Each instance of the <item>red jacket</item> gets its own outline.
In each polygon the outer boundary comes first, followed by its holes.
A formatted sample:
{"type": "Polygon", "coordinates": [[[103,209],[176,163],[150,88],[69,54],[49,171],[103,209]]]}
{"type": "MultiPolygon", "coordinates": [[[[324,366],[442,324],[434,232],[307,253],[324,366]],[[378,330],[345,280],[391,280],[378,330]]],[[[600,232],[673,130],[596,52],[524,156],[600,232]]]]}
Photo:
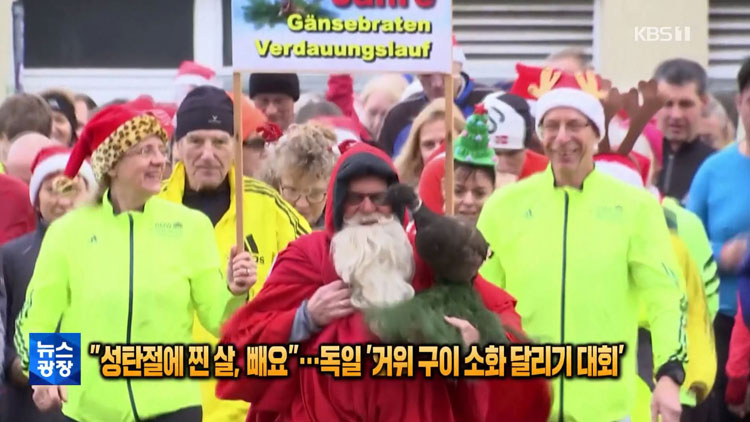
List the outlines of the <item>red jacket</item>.
{"type": "MultiPolygon", "coordinates": [[[[218,381],[217,394],[222,399],[241,399],[252,403],[247,420],[252,422],[291,421],[297,422],[330,421],[429,422],[546,421],[551,399],[544,379],[501,379],[451,382],[441,378],[382,379],[365,376],[359,379],[337,380],[311,367],[300,368],[295,358],[287,363],[289,377],[279,379],[242,378],[218,381]]],[[[341,157],[331,177],[326,210],[326,229],[299,238],[280,253],[262,289],[257,296],[234,315],[224,328],[221,342],[236,344],[238,352],[238,365],[244,373],[245,363],[244,346],[248,344],[287,344],[297,308],[321,286],[339,279],[330,257],[330,242],[336,226],[333,209],[343,186],[336,186],[341,165],[359,154],[366,154],[392,164],[384,153],[370,146],[358,146],[349,150],[341,157]]],[[[334,321],[300,347],[299,355],[315,355],[321,344],[361,344],[378,341],[367,330],[360,313],[334,321]]],[[[488,308],[496,312],[506,324],[520,331],[520,316],[514,311],[515,300],[502,290],[481,279],[475,283],[488,308]]],[[[412,283],[417,291],[430,286],[432,277],[423,262],[415,254],[416,270],[412,283]]],[[[363,364],[363,375],[370,368],[363,364]]]]}
{"type": "Polygon", "coordinates": [[[529,149],[525,149],[525,160],[521,172],[519,176],[519,180],[526,178],[536,173],[544,171],[547,167],[549,160],[546,156],[535,152],[529,149]]]}
{"type": "Polygon", "coordinates": [[[745,400],[745,396],[750,375],[750,331],[744,321],[741,302],[738,299],[738,307],[731,335],[728,358],[726,363],[727,385],[725,392],[725,399],[728,404],[737,405],[742,405],[745,400]]]}
{"type": "Polygon", "coordinates": [[[36,218],[34,210],[30,203],[28,187],[21,181],[13,177],[4,174],[0,174],[0,203],[3,204],[0,208],[0,244],[4,243],[34,230],[36,226],[36,218]]]}

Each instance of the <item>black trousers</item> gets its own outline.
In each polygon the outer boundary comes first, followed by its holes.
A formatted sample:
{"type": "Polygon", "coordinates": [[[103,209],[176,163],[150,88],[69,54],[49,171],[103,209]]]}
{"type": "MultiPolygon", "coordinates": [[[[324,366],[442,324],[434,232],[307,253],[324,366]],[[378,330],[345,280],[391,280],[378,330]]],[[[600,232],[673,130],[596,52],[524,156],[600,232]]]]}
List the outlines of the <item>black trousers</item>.
{"type": "MultiPolygon", "coordinates": [[[[202,407],[197,406],[195,407],[186,408],[170,413],[161,415],[151,419],[140,421],[143,422],[202,422],[202,407]]],[[[70,422],[79,422],[71,418],[66,417],[66,420],[70,422]]]]}

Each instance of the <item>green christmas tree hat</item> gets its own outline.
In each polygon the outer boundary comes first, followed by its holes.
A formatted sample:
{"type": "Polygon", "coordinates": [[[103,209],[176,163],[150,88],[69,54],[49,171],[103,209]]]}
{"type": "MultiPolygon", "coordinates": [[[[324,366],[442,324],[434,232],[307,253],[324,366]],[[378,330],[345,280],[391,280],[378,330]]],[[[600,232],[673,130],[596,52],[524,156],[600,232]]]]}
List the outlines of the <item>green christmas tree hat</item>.
{"type": "Polygon", "coordinates": [[[454,143],[454,160],[470,164],[482,166],[494,167],[494,152],[489,146],[489,137],[487,124],[488,118],[486,110],[482,104],[477,104],[475,108],[474,112],[468,119],[464,130],[454,143]]]}

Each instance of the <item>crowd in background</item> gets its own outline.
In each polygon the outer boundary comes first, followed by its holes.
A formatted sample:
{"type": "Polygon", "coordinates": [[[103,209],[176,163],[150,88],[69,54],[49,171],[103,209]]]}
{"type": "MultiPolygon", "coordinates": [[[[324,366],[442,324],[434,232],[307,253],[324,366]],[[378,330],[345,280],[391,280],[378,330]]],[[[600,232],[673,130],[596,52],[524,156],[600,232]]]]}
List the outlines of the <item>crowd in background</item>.
{"type": "MultiPolygon", "coordinates": [[[[224,266],[238,255],[232,249],[234,221],[233,171],[244,173],[246,249],[253,257],[257,281],[249,290],[250,301],[259,292],[275,258],[291,241],[311,231],[326,229],[331,180],[337,160],[356,143],[367,143],[392,159],[400,181],[414,188],[428,207],[437,213],[445,213],[445,132],[452,129],[456,148],[469,148],[460,140],[479,104],[488,118],[489,154],[483,158],[455,150],[454,214],[471,223],[489,224],[482,208],[495,192],[548,170],[550,152],[540,138],[536,99],[517,93],[518,80],[498,81],[494,87],[477,83],[463,69],[465,57],[455,53],[453,128],[446,128],[443,75],[377,75],[356,93],[351,75],[330,75],[326,92],[306,92],[295,74],[251,74],[248,95],[238,100],[217,84],[213,71],[193,62],[183,63],[175,80],[175,103],[160,103],[145,95],[98,105],[84,93],[72,93],[62,89],[11,95],[0,104],[0,265],[3,277],[0,301],[3,388],[0,392],[0,420],[48,421],[65,419],[58,411],[42,413],[29,385],[16,333],[40,249],[47,234],[59,239],[87,222],[47,230],[68,212],[90,202],[126,201],[128,170],[117,164],[129,160],[129,151],[103,169],[95,151],[111,136],[111,131],[96,141],[97,132],[111,127],[101,121],[108,117],[119,125],[134,119],[114,116],[137,109],[149,112],[163,129],[164,148],[158,140],[136,151],[155,168],[163,165],[164,172],[143,168],[143,182],[130,190],[152,189],[151,194],[202,211],[210,220],[218,248],[215,261],[224,266]],[[232,125],[232,108],[241,102],[243,169],[233,168],[231,127],[221,132],[191,121],[206,109],[223,121],[216,127],[232,125]],[[70,176],[71,186],[65,194],[56,188],[61,175],[70,176]],[[69,158],[84,153],[72,175],[69,158]],[[158,187],[147,183],[158,174],[158,187]]],[[[715,97],[708,91],[706,69],[691,60],[676,58],[662,62],[652,75],[637,75],[642,79],[654,78],[666,102],[639,135],[623,166],[633,171],[634,184],[656,196],[665,210],[688,229],[680,230],[690,268],[695,268],[701,299],[711,320],[710,334],[715,371],[704,397],[683,399],[683,421],[736,421],[750,413],[750,402],[746,397],[750,363],[750,247],[750,138],[744,129],[750,127],[750,60],[746,60],[737,76],[737,98],[715,97]]],[[[218,401],[212,384],[202,389],[203,420],[244,420],[248,405],[218,401]]],[[[568,49],[548,57],[547,66],[572,73],[594,70],[580,50],[568,49]]],[[[201,307],[194,340],[217,341],[219,316],[201,307]]],[[[627,134],[628,119],[618,115],[607,128],[610,144],[617,146],[627,134]]],[[[609,158],[599,158],[596,169],[614,168],[609,158]]],[[[688,306],[699,300],[688,295],[688,306]]],[[[187,226],[194,216],[184,214],[187,226]]]]}

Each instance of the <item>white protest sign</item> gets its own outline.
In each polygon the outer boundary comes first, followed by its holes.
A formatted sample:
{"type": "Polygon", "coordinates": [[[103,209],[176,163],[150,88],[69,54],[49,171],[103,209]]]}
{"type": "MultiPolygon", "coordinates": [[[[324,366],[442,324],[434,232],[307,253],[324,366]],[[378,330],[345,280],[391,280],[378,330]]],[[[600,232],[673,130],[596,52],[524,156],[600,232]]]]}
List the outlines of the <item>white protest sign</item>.
{"type": "Polygon", "coordinates": [[[371,72],[450,73],[452,64],[452,0],[232,0],[232,36],[233,68],[237,71],[300,72],[338,72],[342,73],[371,72]]]}

